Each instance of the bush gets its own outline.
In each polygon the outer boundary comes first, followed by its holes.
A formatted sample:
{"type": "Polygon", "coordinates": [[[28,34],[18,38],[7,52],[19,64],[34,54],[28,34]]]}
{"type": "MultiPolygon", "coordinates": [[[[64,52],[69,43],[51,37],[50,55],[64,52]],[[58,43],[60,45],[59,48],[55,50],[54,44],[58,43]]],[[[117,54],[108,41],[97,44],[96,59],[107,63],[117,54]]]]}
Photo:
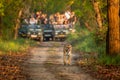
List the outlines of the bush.
{"type": "Polygon", "coordinates": [[[106,41],[102,39],[98,39],[99,37],[100,36],[96,36],[96,31],[92,32],[91,32],[84,27],[79,27],[77,24],[76,28],[77,26],[76,31],[77,29],[76,33],[70,34],[67,39],[67,41],[71,43],[73,46],[75,50],[83,52],[98,53],[98,62],[99,64],[108,65],[120,65],[120,60],[119,62],[120,58],[120,55],[116,56],[112,56],[106,55],[106,41]]]}
{"type": "Polygon", "coordinates": [[[72,34],[69,35],[67,41],[71,43],[75,48],[77,50],[84,52],[91,52],[104,53],[105,51],[105,42],[104,42],[100,44],[97,43],[96,39],[95,32],[91,32],[84,27],[79,27],[77,24],[76,29],[77,30],[76,33],[72,34]]]}
{"type": "Polygon", "coordinates": [[[120,65],[120,61],[119,61],[120,59],[120,55],[115,56],[111,56],[104,54],[103,54],[99,57],[98,61],[100,64],[105,65],[120,65]]]}

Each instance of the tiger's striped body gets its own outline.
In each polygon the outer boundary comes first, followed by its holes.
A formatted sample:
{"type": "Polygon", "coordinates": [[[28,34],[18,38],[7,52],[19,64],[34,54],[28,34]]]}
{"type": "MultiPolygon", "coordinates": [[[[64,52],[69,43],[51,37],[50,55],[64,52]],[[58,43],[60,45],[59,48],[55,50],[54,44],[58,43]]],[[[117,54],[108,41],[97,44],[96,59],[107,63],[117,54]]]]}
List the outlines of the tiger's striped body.
{"type": "Polygon", "coordinates": [[[69,66],[71,63],[71,58],[72,54],[71,56],[72,52],[72,45],[70,44],[65,44],[63,50],[63,59],[64,65],[68,64],[69,66]]]}

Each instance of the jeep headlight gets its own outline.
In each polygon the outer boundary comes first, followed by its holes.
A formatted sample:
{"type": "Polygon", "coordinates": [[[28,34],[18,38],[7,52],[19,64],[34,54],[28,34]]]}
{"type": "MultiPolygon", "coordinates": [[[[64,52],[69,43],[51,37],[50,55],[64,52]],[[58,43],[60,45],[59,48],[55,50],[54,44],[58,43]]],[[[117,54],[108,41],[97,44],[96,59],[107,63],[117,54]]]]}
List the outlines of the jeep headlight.
{"type": "Polygon", "coordinates": [[[41,35],[40,31],[38,34],[39,35],[41,35]]]}
{"type": "Polygon", "coordinates": [[[55,32],[55,36],[56,35],[59,33],[55,32]]]}

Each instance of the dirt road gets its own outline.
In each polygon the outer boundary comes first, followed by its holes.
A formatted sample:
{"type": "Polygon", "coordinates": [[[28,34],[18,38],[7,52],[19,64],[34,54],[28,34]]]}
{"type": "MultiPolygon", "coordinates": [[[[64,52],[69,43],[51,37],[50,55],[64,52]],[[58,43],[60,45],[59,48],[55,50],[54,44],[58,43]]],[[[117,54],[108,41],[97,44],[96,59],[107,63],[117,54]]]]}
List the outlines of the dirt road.
{"type": "MultiPolygon", "coordinates": [[[[27,73],[28,71],[30,78],[29,76],[28,80],[95,80],[86,73],[80,69],[80,67],[75,65],[75,61],[76,60],[72,59],[72,65],[68,66],[64,66],[63,63],[63,58],[62,54],[63,56],[62,50],[63,52],[63,42],[44,42],[40,44],[39,45],[39,46],[35,48],[33,48],[30,52],[32,57],[27,61],[26,60],[28,68],[27,69],[27,73]]],[[[74,58],[79,55],[73,54],[73,58],[74,58]]]]}

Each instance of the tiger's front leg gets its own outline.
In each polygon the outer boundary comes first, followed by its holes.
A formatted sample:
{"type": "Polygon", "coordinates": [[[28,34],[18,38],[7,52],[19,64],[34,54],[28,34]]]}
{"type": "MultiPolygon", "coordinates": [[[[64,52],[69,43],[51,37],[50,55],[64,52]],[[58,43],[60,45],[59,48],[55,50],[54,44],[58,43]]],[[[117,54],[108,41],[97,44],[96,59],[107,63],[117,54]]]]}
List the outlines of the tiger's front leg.
{"type": "Polygon", "coordinates": [[[68,57],[68,65],[71,65],[71,53],[68,57]]]}
{"type": "Polygon", "coordinates": [[[64,52],[63,59],[64,65],[68,64],[67,63],[67,57],[64,52]]]}

